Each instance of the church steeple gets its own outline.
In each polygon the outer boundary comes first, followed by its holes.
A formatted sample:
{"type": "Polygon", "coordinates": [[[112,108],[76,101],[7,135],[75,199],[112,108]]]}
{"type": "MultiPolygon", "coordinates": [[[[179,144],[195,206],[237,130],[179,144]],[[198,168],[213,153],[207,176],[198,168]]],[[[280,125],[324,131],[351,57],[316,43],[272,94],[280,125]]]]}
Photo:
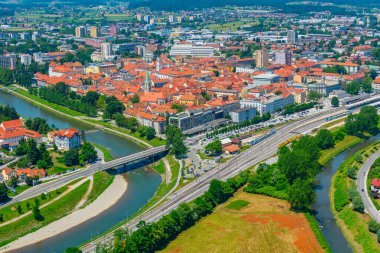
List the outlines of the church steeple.
{"type": "Polygon", "coordinates": [[[144,89],[143,87],[144,92],[149,92],[151,87],[151,85],[150,74],[148,70],[147,69],[145,73],[146,75],[146,76],[144,84],[144,89]]]}

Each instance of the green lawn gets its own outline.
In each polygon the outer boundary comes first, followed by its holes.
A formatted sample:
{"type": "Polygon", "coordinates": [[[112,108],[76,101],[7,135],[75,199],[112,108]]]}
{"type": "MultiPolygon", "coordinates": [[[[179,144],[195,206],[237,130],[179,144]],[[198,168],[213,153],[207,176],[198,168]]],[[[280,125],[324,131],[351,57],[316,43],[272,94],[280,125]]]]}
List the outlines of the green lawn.
{"type": "Polygon", "coordinates": [[[159,162],[153,166],[153,168],[157,173],[161,175],[165,174],[166,168],[165,170],[165,165],[162,159],[159,162]]]}
{"type": "Polygon", "coordinates": [[[358,143],[362,141],[359,137],[346,135],[343,140],[335,144],[335,147],[331,149],[323,150],[321,152],[321,156],[319,160],[320,164],[324,165],[325,164],[331,159],[348,148],[353,146],[358,143]]]}
{"type": "Polygon", "coordinates": [[[64,186],[54,191],[47,194],[45,199],[43,199],[39,196],[19,202],[18,202],[14,204],[0,209],[0,213],[3,215],[4,221],[5,222],[9,220],[11,220],[19,216],[28,211],[29,211],[34,204],[36,200],[38,200],[40,204],[41,205],[42,205],[56,198],[68,189],[68,186],[64,186]],[[19,204],[20,205],[22,209],[22,213],[20,215],[17,211],[16,208],[19,204]],[[27,208],[27,203],[29,203],[30,207],[28,210],[27,208]]]}
{"type": "Polygon", "coordinates": [[[86,115],[63,106],[53,103],[44,100],[37,96],[29,94],[29,92],[28,91],[15,87],[17,88],[13,89],[15,92],[28,98],[34,101],[31,102],[34,103],[40,103],[46,106],[63,113],[67,114],[71,116],[84,116],[86,115]]]}
{"type": "Polygon", "coordinates": [[[114,179],[114,176],[104,171],[99,171],[101,172],[96,172],[93,176],[93,186],[89,194],[85,203],[82,208],[90,204],[91,203],[103,193],[112,183],[114,179]]]}
{"type": "Polygon", "coordinates": [[[11,191],[9,191],[8,196],[12,197],[17,195],[21,193],[26,190],[27,190],[33,186],[24,185],[20,185],[15,188],[16,192],[17,193],[15,193],[11,191]]]}
{"type": "Polygon", "coordinates": [[[82,184],[63,197],[51,204],[41,209],[41,214],[44,218],[44,220],[40,221],[35,220],[32,214],[25,217],[20,220],[4,226],[0,228],[0,246],[5,245],[15,240],[20,237],[37,230],[42,227],[63,217],[70,213],[80,201],[84,195],[87,191],[89,186],[89,181],[87,181],[82,184]]]}
{"type": "Polygon", "coordinates": [[[380,146],[379,142],[374,144],[370,145],[364,149],[357,152],[342,163],[333,178],[333,183],[330,190],[330,199],[333,204],[332,210],[337,221],[337,223],[340,227],[348,241],[353,248],[355,252],[380,252],[380,246],[375,235],[369,232],[367,223],[370,219],[366,213],[362,214],[353,210],[351,206],[348,194],[348,188],[356,188],[355,180],[349,178],[347,175],[348,168],[353,166],[360,167],[361,165],[356,161],[355,156],[361,155],[363,162],[369,157],[373,149],[378,149],[380,146]]]}
{"type": "Polygon", "coordinates": [[[111,153],[110,154],[110,150],[105,147],[98,144],[92,143],[93,146],[97,148],[101,151],[102,151],[102,152],[104,156],[104,160],[107,162],[111,161],[112,159],[113,161],[113,157],[111,153]]]}
{"type": "Polygon", "coordinates": [[[232,209],[239,210],[247,206],[249,203],[248,201],[239,199],[240,200],[236,200],[232,202],[227,205],[226,204],[226,208],[232,209]]]}

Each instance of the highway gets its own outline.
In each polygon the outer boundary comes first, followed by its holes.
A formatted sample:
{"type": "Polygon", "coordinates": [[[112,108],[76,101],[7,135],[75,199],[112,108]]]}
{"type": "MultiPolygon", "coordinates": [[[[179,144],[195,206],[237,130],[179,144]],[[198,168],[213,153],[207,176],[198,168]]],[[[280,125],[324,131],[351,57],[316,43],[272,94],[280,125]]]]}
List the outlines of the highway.
{"type": "MultiPolygon", "coordinates": [[[[335,108],[328,111],[305,118],[299,121],[293,122],[278,128],[276,133],[258,144],[253,146],[245,152],[238,155],[216,168],[204,174],[195,180],[174,193],[162,204],[151,210],[146,212],[125,224],[122,228],[128,228],[129,231],[134,231],[139,221],[143,220],[147,222],[153,222],[158,220],[164,215],[177,208],[182,203],[188,202],[203,194],[208,189],[210,181],[213,179],[225,180],[232,177],[254,165],[276,154],[279,144],[300,133],[307,133],[314,129],[318,128],[322,125],[326,123],[326,117],[330,116],[333,114],[342,112],[344,110],[339,108],[335,108]]],[[[95,252],[98,244],[106,245],[112,243],[114,230],[109,233],[92,242],[85,245],[81,248],[83,252],[95,252]]]]}
{"type": "Polygon", "coordinates": [[[67,174],[57,178],[51,181],[42,183],[31,188],[21,193],[3,205],[3,207],[40,195],[45,192],[49,192],[59,188],[79,178],[88,177],[92,175],[97,171],[109,169],[120,166],[127,163],[147,158],[153,156],[166,150],[166,146],[160,146],[158,147],[152,148],[136,153],[123,157],[116,159],[106,163],[97,162],[88,166],[88,167],[73,173],[67,174]]]}
{"type": "Polygon", "coordinates": [[[365,209],[370,216],[379,223],[380,223],[380,215],[379,210],[377,210],[375,206],[372,202],[368,193],[367,186],[366,184],[368,175],[370,171],[370,169],[375,160],[380,157],[380,151],[377,151],[377,152],[370,156],[364,163],[358,172],[357,185],[357,190],[359,193],[361,197],[364,204],[365,209]]]}

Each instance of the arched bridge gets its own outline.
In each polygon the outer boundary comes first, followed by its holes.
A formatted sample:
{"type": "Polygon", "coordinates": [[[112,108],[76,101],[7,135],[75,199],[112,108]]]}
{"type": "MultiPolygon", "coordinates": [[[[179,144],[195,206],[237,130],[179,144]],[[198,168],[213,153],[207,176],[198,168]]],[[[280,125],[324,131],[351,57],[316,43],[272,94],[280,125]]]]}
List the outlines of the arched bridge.
{"type": "Polygon", "coordinates": [[[100,165],[100,170],[105,170],[125,165],[127,164],[136,162],[147,159],[151,159],[169,150],[164,145],[162,146],[152,148],[136,153],[129,155],[104,163],[100,165]]]}

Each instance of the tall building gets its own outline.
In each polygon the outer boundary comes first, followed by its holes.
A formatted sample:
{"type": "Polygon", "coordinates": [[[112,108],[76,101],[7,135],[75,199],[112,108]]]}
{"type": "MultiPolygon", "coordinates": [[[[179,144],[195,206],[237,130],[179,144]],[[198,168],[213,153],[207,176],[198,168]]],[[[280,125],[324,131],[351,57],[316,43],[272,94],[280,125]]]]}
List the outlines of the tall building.
{"type": "Polygon", "coordinates": [[[99,37],[100,31],[99,33],[99,28],[95,26],[92,26],[90,29],[90,35],[92,38],[96,38],[99,37]]]}
{"type": "Polygon", "coordinates": [[[101,43],[101,53],[103,60],[110,58],[111,54],[112,44],[107,42],[108,43],[101,43]]]}
{"type": "Polygon", "coordinates": [[[275,64],[278,64],[291,66],[292,62],[292,53],[290,51],[286,50],[284,51],[276,51],[275,56],[275,64]]]}
{"type": "Polygon", "coordinates": [[[169,15],[169,23],[174,23],[174,15],[169,15]]]}
{"type": "Polygon", "coordinates": [[[20,57],[20,63],[25,65],[26,66],[30,65],[32,61],[32,56],[28,54],[21,54],[19,55],[20,57]]]}
{"type": "Polygon", "coordinates": [[[295,44],[298,42],[298,34],[293,30],[289,30],[287,34],[287,37],[288,43],[295,44]]]}
{"type": "Polygon", "coordinates": [[[85,28],[82,26],[78,26],[80,27],[76,27],[75,30],[75,35],[77,38],[84,37],[85,35],[85,28]]]}
{"type": "Polygon", "coordinates": [[[257,51],[256,54],[256,67],[259,68],[263,68],[268,66],[269,64],[269,54],[267,49],[263,46],[262,49],[257,51]]]}
{"type": "Polygon", "coordinates": [[[8,68],[12,69],[16,67],[16,65],[17,59],[16,54],[6,54],[4,55],[0,55],[0,67],[4,68],[8,68]]]}
{"type": "Polygon", "coordinates": [[[145,15],[143,18],[145,22],[149,24],[150,23],[150,19],[151,19],[149,15],[145,15]]]}

